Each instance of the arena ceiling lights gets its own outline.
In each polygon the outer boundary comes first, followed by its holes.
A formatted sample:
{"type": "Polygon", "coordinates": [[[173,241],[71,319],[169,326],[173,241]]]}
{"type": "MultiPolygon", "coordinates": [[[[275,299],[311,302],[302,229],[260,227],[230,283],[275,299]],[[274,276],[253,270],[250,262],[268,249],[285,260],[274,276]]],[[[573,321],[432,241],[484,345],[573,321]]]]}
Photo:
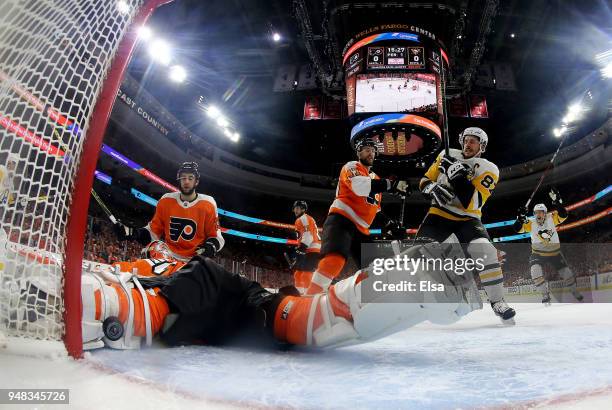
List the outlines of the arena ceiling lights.
{"type": "Polygon", "coordinates": [[[577,102],[570,105],[565,116],[563,117],[561,126],[553,129],[553,135],[557,138],[559,138],[567,133],[569,124],[574,123],[581,118],[586,109],[581,102],[577,102]]]}
{"type": "Polygon", "coordinates": [[[598,66],[600,67],[602,76],[607,79],[612,79],[612,49],[596,54],[595,56],[595,60],[598,66]]]}
{"type": "Polygon", "coordinates": [[[207,116],[216,123],[223,135],[233,142],[238,142],[240,138],[240,134],[236,131],[230,128],[230,120],[223,114],[219,108],[213,105],[210,105],[204,108],[207,116]]]}
{"type": "MultiPolygon", "coordinates": [[[[187,72],[183,66],[176,64],[170,65],[173,61],[172,46],[167,41],[162,38],[156,38],[152,30],[146,26],[141,26],[138,30],[138,37],[141,42],[147,42],[147,50],[149,55],[153,61],[164,66],[169,66],[168,76],[170,80],[177,83],[181,83],[185,81],[187,77],[187,72]]],[[[117,2],[118,9],[122,7],[118,5],[122,2],[117,2]]]]}

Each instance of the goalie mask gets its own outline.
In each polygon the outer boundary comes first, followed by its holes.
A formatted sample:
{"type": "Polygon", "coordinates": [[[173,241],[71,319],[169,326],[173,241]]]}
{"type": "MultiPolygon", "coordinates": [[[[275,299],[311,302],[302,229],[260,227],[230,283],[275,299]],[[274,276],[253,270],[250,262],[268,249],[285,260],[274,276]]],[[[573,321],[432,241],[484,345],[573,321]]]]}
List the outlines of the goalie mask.
{"type": "Polygon", "coordinates": [[[146,247],[142,249],[141,253],[142,259],[155,259],[170,260],[174,259],[171,252],[169,248],[165,242],[160,240],[155,240],[157,241],[150,242],[146,247]]]}
{"type": "Polygon", "coordinates": [[[459,142],[463,150],[464,140],[466,136],[472,136],[478,138],[480,143],[480,153],[484,153],[486,149],[488,142],[488,136],[485,131],[478,127],[469,127],[459,134],[459,142]]]}

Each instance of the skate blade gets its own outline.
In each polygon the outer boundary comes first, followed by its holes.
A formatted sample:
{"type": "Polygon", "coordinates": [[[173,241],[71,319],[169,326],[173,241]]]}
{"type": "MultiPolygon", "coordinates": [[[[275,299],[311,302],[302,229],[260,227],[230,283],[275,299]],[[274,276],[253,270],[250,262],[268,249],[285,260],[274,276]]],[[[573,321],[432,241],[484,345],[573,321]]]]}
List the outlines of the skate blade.
{"type": "Polygon", "coordinates": [[[500,320],[504,326],[512,326],[516,325],[514,318],[512,318],[504,320],[504,319],[500,317],[500,320]]]}

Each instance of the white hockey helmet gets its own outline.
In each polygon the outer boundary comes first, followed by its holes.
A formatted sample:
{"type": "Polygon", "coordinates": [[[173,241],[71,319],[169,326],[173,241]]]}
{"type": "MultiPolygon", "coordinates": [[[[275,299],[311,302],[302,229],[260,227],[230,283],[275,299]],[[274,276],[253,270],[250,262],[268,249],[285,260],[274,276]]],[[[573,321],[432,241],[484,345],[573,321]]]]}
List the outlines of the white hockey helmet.
{"type": "Polygon", "coordinates": [[[464,137],[470,135],[478,138],[480,142],[480,149],[481,153],[485,152],[488,141],[488,136],[485,131],[478,127],[469,127],[459,134],[459,143],[463,149],[464,137]]]}
{"type": "Polygon", "coordinates": [[[542,203],[538,203],[540,204],[536,204],[533,209],[534,214],[538,211],[542,211],[545,213],[547,213],[547,207],[542,203]]]}

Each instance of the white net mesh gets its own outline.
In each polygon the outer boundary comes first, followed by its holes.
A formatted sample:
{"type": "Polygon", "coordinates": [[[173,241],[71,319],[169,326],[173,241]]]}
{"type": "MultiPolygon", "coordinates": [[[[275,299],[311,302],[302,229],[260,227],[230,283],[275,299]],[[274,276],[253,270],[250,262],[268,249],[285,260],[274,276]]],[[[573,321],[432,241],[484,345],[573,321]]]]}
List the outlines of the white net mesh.
{"type": "Polygon", "coordinates": [[[66,226],[70,214],[71,194],[80,161],[84,143],[95,105],[119,44],[143,1],[132,0],[1,0],[0,5],[0,312],[0,333],[49,340],[60,340],[64,330],[62,320],[64,287],[62,269],[67,241],[66,226]]]}

